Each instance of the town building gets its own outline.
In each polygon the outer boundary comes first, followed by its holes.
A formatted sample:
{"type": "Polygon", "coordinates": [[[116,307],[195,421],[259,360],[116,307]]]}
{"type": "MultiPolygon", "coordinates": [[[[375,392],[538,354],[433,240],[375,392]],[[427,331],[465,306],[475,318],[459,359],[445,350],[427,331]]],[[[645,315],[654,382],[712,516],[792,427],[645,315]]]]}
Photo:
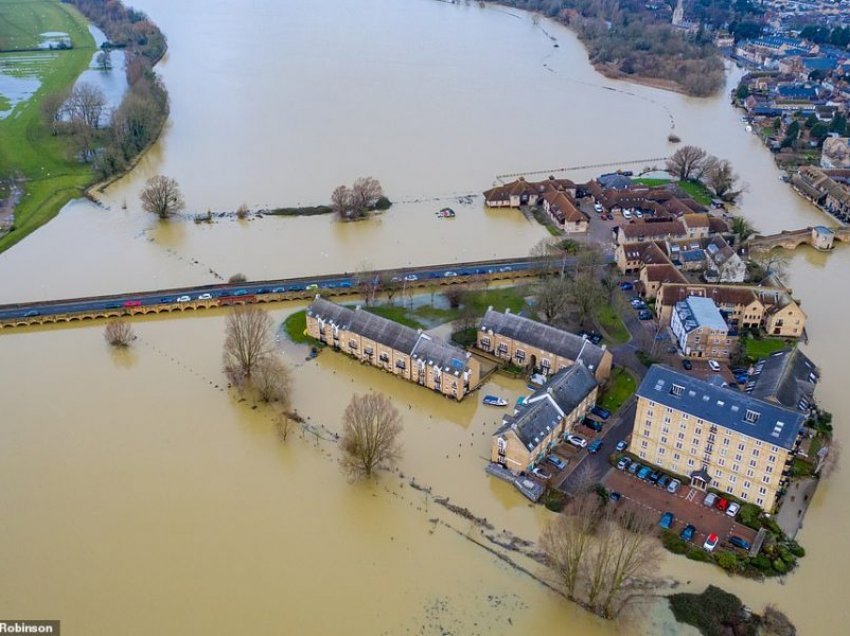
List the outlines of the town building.
{"type": "Polygon", "coordinates": [[[648,264],[642,267],[639,274],[640,290],[646,298],[655,298],[658,290],[663,284],[672,283],[678,283],[685,284],[689,282],[687,278],[670,262],[658,264],[648,264]]]}
{"type": "Polygon", "coordinates": [[[850,169],[838,169],[828,170],[810,166],[802,166],[791,179],[791,183],[797,192],[840,220],[845,221],[850,220],[850,169]]]}
{"type": "Polygon", "coordinates": [[[360,308],[350,309],[326,300],[317,295],[306,311],[307,332],[309,336],[362,361],[455,399],[460,400],[478,386],[480,379],[480,364],[471,354],[438,338],[371,313],[360,308]]]}
{"type": "Polygon", "coordinates": [[[671,317],[670,326],[680,350],[686,357],[701,358],[729,358],[737,345],[738,337],[737,332],[731,331],[720,311],[711,299],[702,297],[692,296],[677,302],[671,317]]]}
{"type": "Polygon", "coordinates": [[[580,360],[592,372],[599,383],[605,382],[611,374],[612,354],[605,346],[598,346],[579,336],[513,313],[507,308],[504,313],[494,311],[491,306],[484,316],[477,334],[476,347],[481,350],[520,367],[531,369],[548,376],[580,360]]]}
{"type": "Polygon", "coordinates": [[[707,282],[738,283],[743,283],[747,275],[747,267],[744,261],[726,241],[723,237],[718,235],[709,239],[704,250],[705,254],[707,267],[704,276],[707,282]]]}
{"type": "Polygon", "coordinates": [[[574,200],[563,191],[551,191],[545,193],[542,197],[544,209],[558,228],[568,233],[579,233],[588,231],[589,219],[588,215],[581,211],[574,200]]]}
{"type": "Polygon", "coordinates": [[[668,264],[670,260],[665,250],[663,242],[647,241],[631,243],[618,244],[615,249],[615,258],[618,266],[621,272],[626,273],[638,272],[644,265],[651,264],[668,264]]]}
{"type": "Polygon", "coordinates": [[[807,414],[811,413],[815,407],[814,393],[820,377],[820,372],[817,366],[797,348],[777,352],[757,362],[750,376],[745,389],[747,393],[756,398],[792,409],[796,409],[807,414]]]}
{"type": "Polygon", "coordinates": [[[540,182],[529,182],[524,177],[520,177],[514,181],[488,190],[483,193],[486,207],[505,207],[518,208],[524,206],[535,206],[542,203],[544,194],[552,192],[561,192],[574,199],[576,194],[576,184],[569,179],[557,179],[553,177],[540,182]]]}
{"type": "Polygon", "coordinates": [[[555,373],[544,386],[537,390],[519,406],[513,415],[505,417],[502,425],[494,434],[491,446],[491,460],[507,468],[514,473],[525,471],[543,460],[548,452],[562,440],[586,415],[596,402],[598,385],[593,373],[580,361],[555,373]]]}
{"type": "Polygon", "coordinates": [[[850,169],[850,138],[843,137],[829,137],[823,142],[820,166],[824,169],[850,169]]]}
{"type": "Polygon", "coordinates": [[[662,284],[656,296],[656,312],[661,326],[670,324],[676,303],[692,296],[698,296],[712,299],[723,314],[729,326],[738,331],[750,328],[761,329],[769,335],[791,338],[798,338],[802,336],[805,328],[806,314],[786,291],[776,288],[746,285],[680,284],[662,284]]]}
{"type": "Polygon", "coordinates": [[[798,410],[789,409],[657,364],[649,369],[637,392],[637,404],[631,448],[640,458],[665,470],[688,478],[692,487],[704,490],[711,487],[772,512],[787,483],[786,473],[799,446],[806,415],[798,410]]]}
{"type": "Polygon", "coordinates": [[[614,228],[616,242],[621,245],[626,243],[652,241],[662,241],[668,239],[679,239],[687,237],[688,232],[682,221],[678,220],[658,218],[651,221],[640,220],[618,226],[614,228]]]}

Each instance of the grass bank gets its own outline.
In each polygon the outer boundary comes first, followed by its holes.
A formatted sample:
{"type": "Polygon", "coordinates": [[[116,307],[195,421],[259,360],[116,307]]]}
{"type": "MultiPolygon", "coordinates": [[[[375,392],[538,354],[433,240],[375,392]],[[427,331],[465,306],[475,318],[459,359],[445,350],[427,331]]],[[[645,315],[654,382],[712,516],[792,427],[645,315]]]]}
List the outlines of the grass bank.
{"type": "Polygon", "coordinates": [[[611,377],[607,386],[603,392],[599,404],[604,408],[614,413],[633,395],[636,389],[636,383],[634,378],[623,368],[617,367],[613,370],[611,377]]]}
{"type": "Polygon", "coordinates": [[[770,356],[774,352],[780,351],[788,347],[785,341],[780,338],[771,338],[769,337],[760,339],[748,338],[744,342],[744,351],[747,359],[753,361],[770,356]]]}
{"type": "Polygon", "coordinates": [[[673,183],[697,202],[706,206],[710,205],[713,198],[712,194],[703,184],[693,181],[678,181],[674,182],[668,179],[658,178],[639,178],[633,180],[634,183],[650,187],[660,187],[668,184],[673,183]]]}
{"type": "MultiPolygon", "coordinates": [[[[24,179],[24,193],[16,210],[15,230],[0,239],[0,251],[7,249],[53,218],[65,203],[82,194],[84,189],[94,178],[89,166],[81,164],[70,157],[65,140],[54,136],[41,119],[40,105],[45,96],[71,87],[81,72],[87,68],[96,48],[85,18],[74,8],[57,0],[32,0],[26,3],[15,0],[0,0],[0,38],[6,41],[6,48],[37,42],[39,33],[53,31],[67,32],[74,47],[70,50],[28,53],[27,57],[38,56],[37,74],[41,83],[35,94],[26,101],[17,105],[0,123],[0,179],[20,174],[24,179]]],[[[0,62],[6,61],[14,70],[16,53],[3,52],[0,56],[0,62]]]]}
{"type": "Polygon", "coordinates": [[[606,303],[595,313],[600,327],[608,337],[612,341],[617,344],[621,344],[626,342],[630,339],[630,335],[614,307],[610,304],[606,303]]]}
{"type": "Polygon", "coordinates": [[[306,333],[306,310],[301,310],[292,314],[285,319],[283,323],[283,328],[289,339],[296,343],[303,344],[309,344],[312,340],[306,333]]]}

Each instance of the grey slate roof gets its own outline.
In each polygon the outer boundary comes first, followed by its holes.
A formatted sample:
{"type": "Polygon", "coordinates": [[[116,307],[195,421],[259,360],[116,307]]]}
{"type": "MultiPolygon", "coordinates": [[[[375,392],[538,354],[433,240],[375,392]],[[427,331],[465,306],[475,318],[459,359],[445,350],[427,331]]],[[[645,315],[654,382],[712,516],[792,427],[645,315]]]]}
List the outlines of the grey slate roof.
{"type": "Polygon", "coordinates": [[[317,296],[306,310],[309,316],[325,321],[406,354],[416,359],[424,360],[427,364],[437,366],[445,370],[459,374],[466,370],[469,354],[463,350],[419,331],[361,309],[360,306],[353,310],[336,304],[317,296]]]}
{"type": "Polygon", "coordinates": [[[570,413],[598,386],[593,374],[583,363],[579,362],[554,374],[546,384],[530,396],[518,409],[516,415],[505,418],[505,422],[495,434],[499,435],[512,427],[527,450],[532,450],[570,413]]]}
{"type": "Polygon", "coordinates": [[[819,378],[819,371],[816,365],[796,348],[775,353],[767,358],[758,362],[753,375],[754,386],[749,393],[752,397],[780,404],[786,407],[806,412],[814,405],[814,391],[819,378]]]}
{"type": "Polygon", "coordinates": [[[480,330],[505,336],[528,345],[533,346],[574,361],[581,359],[590,370],[598,369],[605,352],[603,348],[593,344],[579,336],[512,313],[508,310],[502,313],[489,309],[482,320],[480,330]]]}
{"type": "Polygon", "coordinates": [[[806,418],[805,414],[758,399],[734,389],[718,387],[706,381],[677,371],[665,366],[656,364],[650,367],[637,392],[638,396],[662,405],[676,409],[706,421],[762,441],[788,449],[792,448],[806,418]],[[757,416],[754,422],[746,421],[749,413],[757,416]]]}
{"type": "Polygon", "coordinates": [[[690,296],[683,301],[677,302],[675,308],[683,325],[688,333],[700,327],[705,327],[717,331],[728,332],[728,327],[714,301],[708,298],[690,296]]]}

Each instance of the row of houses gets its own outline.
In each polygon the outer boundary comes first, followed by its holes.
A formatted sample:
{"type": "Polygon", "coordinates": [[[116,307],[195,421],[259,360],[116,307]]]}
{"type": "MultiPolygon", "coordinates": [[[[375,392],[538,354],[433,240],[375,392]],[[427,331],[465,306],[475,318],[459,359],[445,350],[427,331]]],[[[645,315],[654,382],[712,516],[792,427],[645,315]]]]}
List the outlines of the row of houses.
{"type": "Polygon", "coordinates": [[[485,203],[488,207],[501,208],[505,207],[516,208],[524,206],[542,206],[557,227],[568,233],[586,232],[588,228],[589,216],[581,211],[576,199],[577,187],[575,183],[567,179],[556,179],[552,177],[539,182],[526,181],[523,176],[512,182],[483,192],[485,203]]]}
{"type": "Polygon", "coordinates": [[[812,166],[802,166],[791,179],[791,184],[797,192],[840,220],[845,221],[850,220],[850,169],[824,169],[812,166]]]}

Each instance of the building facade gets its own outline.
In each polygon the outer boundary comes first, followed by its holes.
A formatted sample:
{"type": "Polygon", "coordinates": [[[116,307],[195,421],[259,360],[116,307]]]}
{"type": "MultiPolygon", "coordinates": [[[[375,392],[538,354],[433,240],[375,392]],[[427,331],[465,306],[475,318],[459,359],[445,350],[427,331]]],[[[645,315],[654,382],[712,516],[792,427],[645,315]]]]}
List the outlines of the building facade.
{"type": "Polygon", "coordinates": [[[758,506],[768,511],[774,511],[779,495],[787,485],[788,479],[783,473],[788,471],[800,443],[802,428],[806,417],[803,413],[753,398],[736,390],[722,387],[660,365],[652,365],[637,391],[637,406],[631,448],[642,459],[663,469],[689,478],[693,487],[704,490],[712,488],[758,506]]]}
{"type": "Polygon", "coordinates": [[[482,320],[476,339],[477,348],[520,367],[529,368],[548,376],[580,360],[593,373],[599,383],[605,382],[611,374],[612,354],[603,346],[598,346],[579,336],[512,313],[507,309],[503,314],[490,308],[482,320]]]}
{"type": "Polygon", "coordinates": [[[407,380],[460,401],[480,383],[480,366],[478,361],[466,351],[422,332],[368,312],[358,307],[353,310],[317,297],[306,310],[307,332],[309,336],[355,358],[407,380]]]}
{"type": "Polygon", "coordinates": [[[700,358],[715,358],[728,359],[737,345],[738,337],[736,333],[732,333],[717,307],[711,299],[696,297],[690,297],[677,303],[671,317],[670,326],[681,352],[687,357],[700,358]]]}
{"type": "Polygon", "coordinates": [[[527,470],[543,460],[548,452],[562,440],[586,415],[596,402],[598,386],[593,374],[583,363],[579,362],[554,374],[547,383],[526,400],[512,416],[506,416],[502,425],[493,436],[491,447],[491,461],[500,464],[515,473],[527,470]]]}

